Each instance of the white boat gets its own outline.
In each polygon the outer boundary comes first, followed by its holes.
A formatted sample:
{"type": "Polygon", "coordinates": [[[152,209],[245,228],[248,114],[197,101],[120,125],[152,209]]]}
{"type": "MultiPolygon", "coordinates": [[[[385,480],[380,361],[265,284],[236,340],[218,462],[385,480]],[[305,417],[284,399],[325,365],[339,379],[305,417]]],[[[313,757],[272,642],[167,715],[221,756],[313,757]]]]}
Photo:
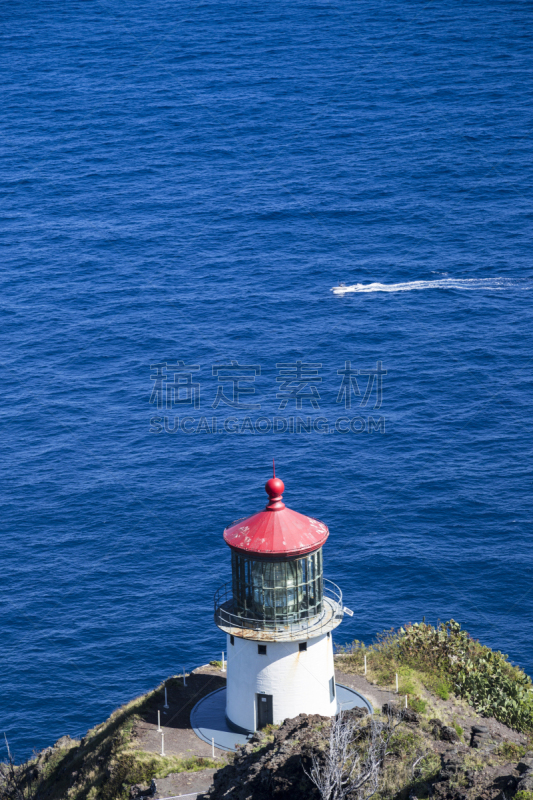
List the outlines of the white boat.
{"type": "Polygon", "coordinates": [[[331,291],[335,294],[340,294],[340,295],[344,294],[348,291],[352,291],[354,290],[350,287],[346,286],[344,282],[340,282],[338,286],[332,287],[331,291]]]}

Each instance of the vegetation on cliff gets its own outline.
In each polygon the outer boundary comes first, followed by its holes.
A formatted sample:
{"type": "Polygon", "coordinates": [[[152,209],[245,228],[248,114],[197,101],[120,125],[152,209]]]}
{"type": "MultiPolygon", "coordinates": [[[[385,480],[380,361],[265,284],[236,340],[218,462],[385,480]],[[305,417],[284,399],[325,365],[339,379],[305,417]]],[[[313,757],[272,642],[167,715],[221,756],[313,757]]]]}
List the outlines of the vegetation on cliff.
{"type": "MultiPolygon", "coordinates": [[[[216,773],[208,800],[338,800],[344,797],[354,800],[406,800],[413,797],[440,800],[533,800],[533,688],[530,679],[503,654],[494,652],[473,639],[452,620],[434,627],[423,622],[381,634],[371,647],[357,641],[341,649],[335,665],[343,671],[340,680],[353,681],[359,690],[377,696],[373,718],[354,711],[346,719],[351,727],[342,729],[343,719],[301,716],[260,732],[216,773]],[[403,696],[390,703],[398,674],[400,695],[408,697],[410,708],[405,709],[403,696]],[[345,795],[336,790],[335,782],[346,790],[345,795]],[[344,744],[337,753],[334,742],[344,744]],[[370,779],[359,781],[368,772],[370,779]]],[[[149,784],[173,773],[189,772],[222,766],[206,758],[161,756],[144,748],[151,746],[143,731],[153,723],[163,702],[163,685],[125,705],[78,741],[65,737],[18,767],[12,762],[0,766],[0,800],[123,800],[152,796],[149,784]]],[[[212,690],[214,674],[195,675],[208,667],[195,671],[185,690],[184,681],[169,679],[165,684],[184,710],[182,726],[188,727],[189,711],[198,696],[212,690]]]]}
{"type": "Polygon", "coordinates": [[[343,668],[354,669],[362,673],[366,655],[367,672],[380,686],[393,686],[396,673],[401,678],[400,693],[411,695],[411,705],[423,711],[423,700],[416,697],[417,686],[422,686],[445,700],[451,692],[465,700],[480,714],[492,717],[518,731],[533,732],[533,683],[524,671],[510,663],[507,655],[494,651],[475,640],[453,620],[435,626],[423,623],[417,623],[380,634],[375,643],[368,647],[356,640],[339,651],[349,656],[343,662],[343,668]]]}
{"type": "Polygon", "coordinates": [[[502,800],[513,797],[517,800],[533,800],[533,752],[527,752],[525,746],[511,742],[494,740],[490,731],[480,741],[471,730],[465,742],[450,725],[386,703],[382,710],[369,717],[361,710],[346,713],[336,720],[304,714],[254,735],[250,743],[239,749],[234,761],[216,772],[212,788],[200,800],[343,800],[408,800],[428,798],[435,800],[502,800]]]}
{"type": "MultiPolygon", "coordinates": [[[[64,736],[52,747],[45,749],[19,767],[5,763],[0,773],[0,800],[124,800],[129,797],[130,786],[139,783],[149,783],[153,777],[161,778],[171,773],[198,770],[219,765],[209,759],[196,757],[181,759],[174,756],[163,756],[138,748],[134,734],[136,722],[154,707],[162,704],[163,685],[117,709],[106,721],[93,728],[80,741],[64,736]]],[[[169,679],[166,683],[167,688],[179,682],[175,679],[169,679]]]]}

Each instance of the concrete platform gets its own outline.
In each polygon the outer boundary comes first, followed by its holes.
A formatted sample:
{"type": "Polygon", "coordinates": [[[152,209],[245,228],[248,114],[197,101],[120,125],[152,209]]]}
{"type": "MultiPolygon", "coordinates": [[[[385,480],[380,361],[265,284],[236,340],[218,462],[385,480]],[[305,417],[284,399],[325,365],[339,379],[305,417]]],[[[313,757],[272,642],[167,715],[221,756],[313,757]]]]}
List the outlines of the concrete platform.
{"type": "Polygon", "coordinates": [[[337,713],[341,710],[349,710],[355,708],[366,708],[370,715],[373,713],[373,708],[371,702],[363,695],[354,689],[342,684],[336,683],[337,709],[337,713]]]}
{"type": "MultiPolygon", "coordinates": [[[[203,698],[192,709],[190,717],[190,724],[195,734],[203,741],[210,744],[214,738],[215,747],[225,751],[236,751],[236,745],[244,745],[253,734],[246,735],[233,732],[227,724],[225,716],[226,696],[226,688],[222,687],[203,698]]],[[[357,707],[366,708],[370,714],[373,712],[372,705],[362,694],[351,688],[340,684],[336,684],[337,702],[337,710],[347,710],[357,707]]]]}

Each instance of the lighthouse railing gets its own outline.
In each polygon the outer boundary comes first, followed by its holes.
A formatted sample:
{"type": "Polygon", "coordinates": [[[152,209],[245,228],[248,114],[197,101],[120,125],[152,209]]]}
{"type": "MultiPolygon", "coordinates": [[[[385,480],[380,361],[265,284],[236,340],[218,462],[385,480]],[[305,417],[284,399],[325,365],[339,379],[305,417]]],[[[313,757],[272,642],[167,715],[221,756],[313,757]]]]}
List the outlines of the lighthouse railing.
{"type": "Polygon", "coordinates": [[[294,619],[294,615],[286,618],[268,619],[255,616],[246,616],[242,613],[235,610],[231,581],[224,584],[214,593],[214,612],[216,625],[223,628],[233,628],[250,631],[250,635],[262,633],[271,638],[305,635],[308,630],[318,634],[322,628],[334,626],[335,619],[338,623],[343,615],[342,591],[336,584],[327,579],[323,579],[323,608],[319,614],[308,617],[294,619]]]}

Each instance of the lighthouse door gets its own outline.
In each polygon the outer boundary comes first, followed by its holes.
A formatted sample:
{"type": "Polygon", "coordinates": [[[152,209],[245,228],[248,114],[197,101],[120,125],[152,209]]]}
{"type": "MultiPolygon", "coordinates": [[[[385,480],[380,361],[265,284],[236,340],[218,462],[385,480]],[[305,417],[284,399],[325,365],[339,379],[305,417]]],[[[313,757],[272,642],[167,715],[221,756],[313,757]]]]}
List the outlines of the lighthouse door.
{"type": "Polygon", "coordinates": [[[257,728],[261,729],[270,724],[273,724],[273,710],[272,695],[258,694],[257,697],[257,728]]]}

